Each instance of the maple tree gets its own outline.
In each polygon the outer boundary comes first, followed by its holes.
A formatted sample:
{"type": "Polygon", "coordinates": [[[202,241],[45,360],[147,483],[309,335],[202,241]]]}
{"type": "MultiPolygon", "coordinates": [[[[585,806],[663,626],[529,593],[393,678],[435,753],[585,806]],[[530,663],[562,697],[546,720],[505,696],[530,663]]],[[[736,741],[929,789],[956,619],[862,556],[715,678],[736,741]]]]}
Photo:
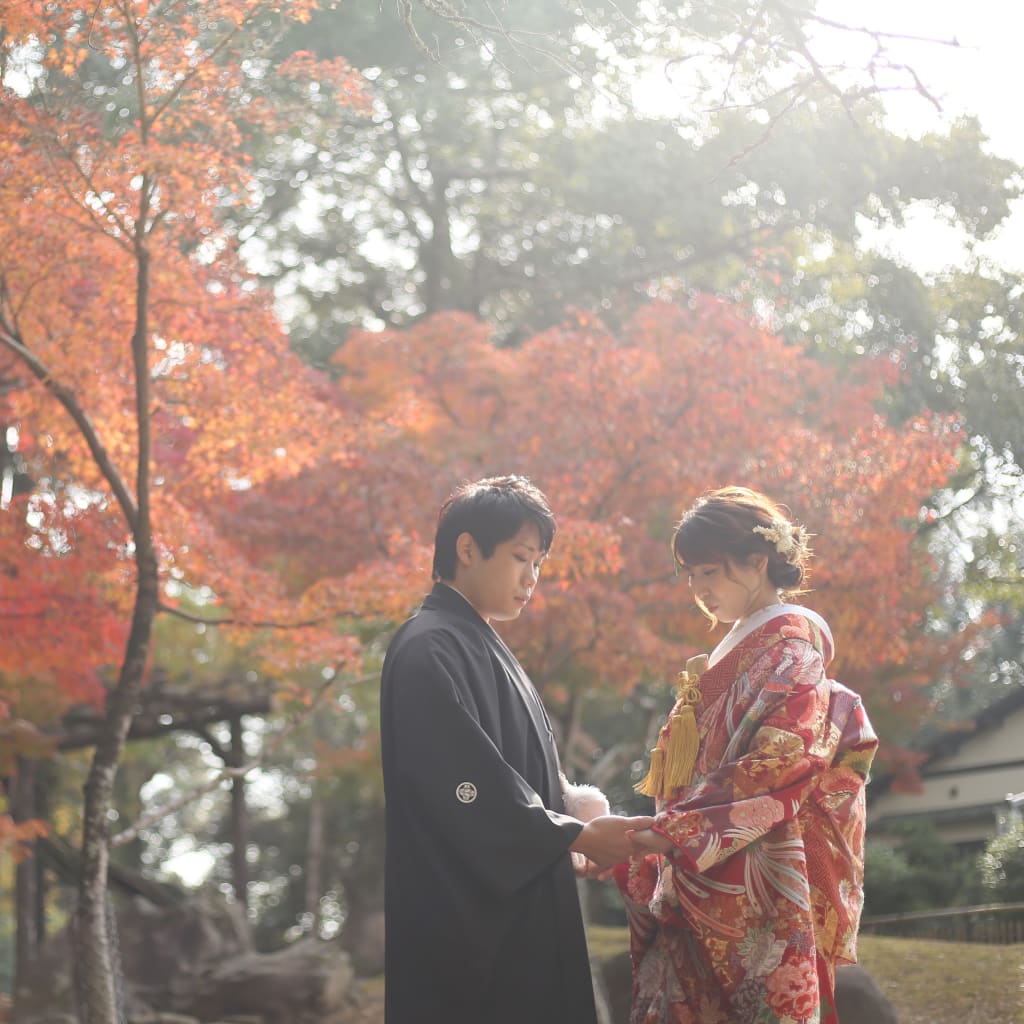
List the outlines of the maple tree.
{"type": "MultiPolygon", "coordinates": [[[[220,206],[246,203],[250,171],[239,147],[246,132],[288,132],[296,110],[318,103],[366,104],[357,78],[342,61],[318,62],[300,53],[276,68],[260,57],[267,38],[309,15],[311,3],[222,2],[184,5],[171,19],[159,4],[138,0],[62,5],[8,1],[2,4],[0,140],[0,418],[32,484],[6,496],[0,523],[0,569],[5,583],[0,615],[15,654],[0,677],[0,710],[11,734],[39,742],[39,729],[73,701],[102,702],[106,717],[86,781],[77,928],[76,979],[82,1020],[113,1024],[118,1012],[104,893],[113,780],[147,666],[154,618],[173,604],[161,581],[207,588],[210,616],[244,624],[282,620],[295,598],[272,573],[236,553],[229,533],[214,531],[203,511],[235,490],[297,472],[328,439],[341,459],[360,429],[321,397],[321,382],[294,358],[265,294],[256,288],[219,216],[220,206]],[[259,95],[260,82],[271,74],[292,83],[291,102],[268,103],[259,95]]],[[[354,656],[357,641],[324,627],[273,651],[278,660],[298,652],[343,665],[354,656]]]]}
{"type": "Polygon", "coordinates": [[[644,680],[670,680],[683,659],[713,642],[672,572],[668,538],[679,513],[706,488],[734,481],[753,485],[787,503],[816,536],[811,602],[829,618],[839,639],[835,673],[864,695],[885,736],[889,763],[909,769],[900,741],[924,702],[923,687],[966,635],[954,641],[929,631],[931,613],[943,595],[926,550],[915,537],[930,515],[927,501],[957,467],[962,434],[957,418],[924,413],[902,421],[884,416],[884,397],[901,371],[889,359],[866,359],[852,372],[841,372],[801,348],[754,326],[749,316],[707,295],[687,304],[655,303],[639,311],[620,333],[583,313],[513,349],[494,347],[487,327],[466,314],[438,314],[408,330],[356,333],[334,358],[339,396],[367,422],[382,425],[375,450],[353,466],[322,463],[300,473],[283,495],[268,487],[239,493],[219,513],[240,524],[240,542],[256,549],[274,544],[277,504],[302,512],[282,554],[310,594],[329,589],[353,617],[367,615],[366,594],[390,593],[390,605],[379,609],[382,630],[404,617],[428,588],[433,515],[453,482],[495,472],[525,472],[547,491],[560,520],[558,539],[530,613],[506,629],[535,679],[566,718],[574,697],[604,689],[626,693],[644,680]]]}
{"type": "MultiPolygon", "coordinates": [[[[327,611],[358,624],[367,637],[384,637],[429,588],[430,539],[437,505],[455,480],[507,469],[528,473],[547,489],[560,515],[559,537],[533,608],[509,633],[562,722],[570,724],[573,701],[600,690],[625,693],[646,680],[668,682],[683,659],[711,642],[671,569],[667,542],[679,511],[704,488],[733,478],[753,483],[786,500],[817,535],[818,560],[811,603],[832,619],[841,647],[835,673],[861,691],[887,737],[902,735],[890,711],[911,712],[929,663],[951,653],[920,630],[937,590],[913,538],[924,501],[956,465],[957,421],[934,417],[888,423],[876,406],[898,370],[890,361],[866,361],[855,375],[843,374],[764,331],[726,304],[707,297],[688,305],[656,304],[640,312],[621,334],[582,314],[512,350],[493,347],[488,328],[465,314],[433,317],[412,330],[359,335],[336,356],[337,384],[323,389],[325,406],[346,409],[374,438],[338,459],[326,450],[295,475],[232,492],[205,511],[212,535],[231,530],[242,563],[258,562],[293,594],[305,595],[295,613],[313,618],[327,611]]],[[[319,746],[315,757],[325,770],[355,754],[319,746]]],[[[363,745],[356,760],[368,771],[372,745],[363,745]]],[[[563,723],[563,742],[570,748],[579,738],[563,723]]]]}
{"type": "Polygon", "coordinates": [[[1000,614],[1008,628],[990,634],[976,658],[971,700],[984,707],[1021,673],[1020,644],[1001,643],[1021,631],[1019,494],[1024,413],[1016,362],[1021,328],[1020,273],[987,261],[979,244],[1000,230],[1022,190],[1020,168],[988,140],[978,119],[963,116],[917,138],[905,138],[888,123],[869,69],[893,84],[929,85],[926,74],[882,72],[888,38],[857,19],[826,28],[813,4],[755,2],[599,4],[586,10],[590,31],[574,35],[580,10],[530,0],[505,9],[469,0],[447,21],[437,5],[403,5],[414,32],[402,32],[398,8],[326,7],[293,44],[343,55],[375,76],[375,116],[312,123],[306,148],[275,147],[259,173],[266,196],[247,221],[266,251],[275,285],[286,299],[292,342],[312,359],[326,360],[352,325],[401,327],[442,308],[471,311],[495,325],[498,342],[517,344],[560,319],[567,304],[598,311],[613,329],[664,285],[723,295],[755,306],[777,332],[844,366],[866,353],[886,355],[907,365],[888,399],[906,413],[924,405],[963,416],[965,458],[950,493],[937,497],[933,546],[959,599],[947,603],[946,624],[977,618],[978,602],[1000,614]],[[965,257],[948,268],[922,267],[889,245],[923,217],[962,238],[965,257]],[[869,68],[821,68],[807,78],[818,45],[832,33],[873,39],[869,68]],[[315,225],[296,215],[313,197],[331,197],[315,225]],[[668,64],[635,92],[639,70],[661,53],[668,64]],[[544,52],[525,46],[526,33],[544,52]]]}
{"type": "MultiPolygon", "coordinates": [[[[1015,362],[1021,327],[1019,273],[992,265],[977,245],[999,231],[1021,190],[1020,167],[992,146],[978,120],[964,116],[918,138],[905,138],[888,123],[865,69],[831,69],[810,81],[803,78],[824,29],[813,4],[748,3],[611,5],[587,10],[592,31],[568,44],[577,11],[532,1],[501,12],[471,0],[459,9],[467,20],[446,23],[442,12],[404,8],[432,54],[400,28],[398,10],[366,11],[353,4],[323,9],[301,36],[284,42],[343,55],[375,76],[375,116],[313,122],[303,150],[273,146],[258,174],[265,197],[247,220],[269,262],[268,271],[284,299],[293,344],[313,360],[327,360],[352,325],[401,327],[442,308],[469,311],[494,324],[498,344],[517,344],[560,319],[567,304],[599,312],[613,330],[662,287],[714,293],[754,306],[772,330],[840,365],[856,364],[864,352],[896,359],[907,367],[886,398],[904,416],[924,406],[961,415],[965,440],[961,468],[947,493],[935,496],[931,542],[955,596],[945,604],[946,627],[977,618],[979,603],[1007,623],[979,646],[969,704],[949,700],[950,678],[940,672],[933,696],[958,718],[993,700],[1020,672],[1019,645],[1001,644],[1021,631],[1019,516],[1013,511],[1021,483],[1021,389],[1015,362]],[[924,217],[962,237],[967,255],[955,267],[923,269],[888,243],[924,217]],[[632,97],[639,67],[668,52],[665,71],[632,97]],[[296,215],[314,197],[329,197],[316,224],[296,215]],[[528,28],[548,52],[543,56],[517,47],[528,28]],[[779,104],[764,95],[786,78],[794,87],[779,104]],[[484,60],[467,39],[488,40],[484,60]]],[[[884,60],[886,36],[856,22],[827,31],[872,35],[884,60]]]]}

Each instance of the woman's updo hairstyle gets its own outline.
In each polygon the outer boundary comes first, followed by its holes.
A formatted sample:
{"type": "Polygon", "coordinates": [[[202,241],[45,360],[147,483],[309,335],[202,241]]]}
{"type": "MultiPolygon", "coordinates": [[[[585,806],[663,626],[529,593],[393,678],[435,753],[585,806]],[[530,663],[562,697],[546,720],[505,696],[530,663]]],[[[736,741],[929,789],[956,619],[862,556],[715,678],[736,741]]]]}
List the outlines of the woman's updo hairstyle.
{"type": "Polygon", "coordinates": [[[743,564],[753,554],[767,555],[767,578],[778,590],[790,594],[802,593],[808,575],[807,564],[812,554],[808,541],[810,536],[802,526],[792,521],[788,509],[760,493],[744,487],[728,486],[703,494],[684,515],[676,528],[672,542],[673,556],[679,567],[723,563],[743,564]]]}

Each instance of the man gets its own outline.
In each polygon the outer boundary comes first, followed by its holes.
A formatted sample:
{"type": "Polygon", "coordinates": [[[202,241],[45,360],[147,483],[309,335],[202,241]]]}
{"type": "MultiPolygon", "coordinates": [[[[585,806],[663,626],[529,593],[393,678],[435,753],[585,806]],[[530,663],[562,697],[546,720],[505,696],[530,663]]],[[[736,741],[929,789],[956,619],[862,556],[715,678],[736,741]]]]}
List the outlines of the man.
{"type": "Polygon", "coordinates": [[[435,541],[433,590],[417,613],[398,630],[389,647],[382,672],[381,733],[386,805],[386,1024],[596,1024],[587,950],[570,853],[579,853],[601,868],[628,858],[631,831],[649,827],[654,819],[599,816],[585,824],[564,813],[558,757],[550,724],[534,686],[489,623],[516,619],[531,597],[556,528],[544,496],[523,477],[489,478],[458,489],[441,508],[435,541]]]}

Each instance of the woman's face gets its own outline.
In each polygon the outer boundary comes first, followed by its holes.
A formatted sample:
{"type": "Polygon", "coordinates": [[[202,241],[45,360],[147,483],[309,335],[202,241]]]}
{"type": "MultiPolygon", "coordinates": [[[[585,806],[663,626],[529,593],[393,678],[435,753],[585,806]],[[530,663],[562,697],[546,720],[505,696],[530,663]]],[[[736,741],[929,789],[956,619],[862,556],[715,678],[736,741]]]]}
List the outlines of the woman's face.
{"type": "Polygon", "coordinates": [[[722,622],[733,623],[778,600],[778,594],[767,578],[767,560],[762,556],[755,555],[742,564],[729,561],[682,566],[696,603],[707,613],[722,622]]]}

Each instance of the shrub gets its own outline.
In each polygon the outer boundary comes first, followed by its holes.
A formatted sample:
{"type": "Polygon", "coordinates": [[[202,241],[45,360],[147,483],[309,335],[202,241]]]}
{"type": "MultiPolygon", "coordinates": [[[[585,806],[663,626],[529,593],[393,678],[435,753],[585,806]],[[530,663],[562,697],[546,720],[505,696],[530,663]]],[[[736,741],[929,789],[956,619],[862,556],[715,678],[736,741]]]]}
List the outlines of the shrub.
{"type": "Polygon", "coordinates": [[[1015,828],[990,840],[978,861],[982,882],[995,902],[1024,902],[1024,824],[1018,824],[1015,828]]]}
{"type": "Polygon", "coordinates": [[[868,840],[865,857],[865,913],[869,915],[940,909],[974,901],[977,893],[976,855],[963,852],[956,847],[941,840],[933,825],[926,821],[902,824],[893,830],[891,843],[868,840]]]}

